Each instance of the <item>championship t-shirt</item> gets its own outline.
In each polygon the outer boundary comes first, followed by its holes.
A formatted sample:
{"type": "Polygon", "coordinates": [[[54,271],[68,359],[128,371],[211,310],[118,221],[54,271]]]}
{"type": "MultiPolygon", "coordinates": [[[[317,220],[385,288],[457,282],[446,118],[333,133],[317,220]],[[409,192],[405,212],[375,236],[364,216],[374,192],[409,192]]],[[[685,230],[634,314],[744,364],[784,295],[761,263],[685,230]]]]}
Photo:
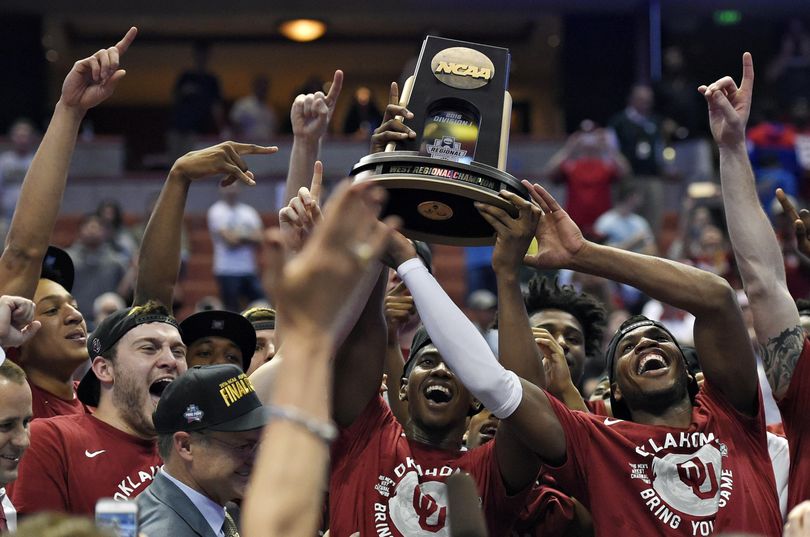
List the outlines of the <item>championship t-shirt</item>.
{"type": "Polygon", "coordinates": [[[524,505],[529,489],[510,497],[505,490],[494,451],[495,440],[470,451],[446,450],[408,439],[402,428],[380,396],[375,397],[351,426],[343,430],[332,448],[332,466],[329,491],[330,535],[337,537],[348,537],[357,531],[363,536],[414,537],[446,537],[450,536],[448,524],[446,478],[459,470],[468,472],[477,484],[490,537],[506,536],[524,505]]]}
{"type": "Polygon", "coordinates": [[[748,417],[738,412],[707,379],[695,400],[690,425],[685,429],[662,426],[653,426],[569,410],[552,396],[548,398],[564,429],[567,447],[567,460],[560,468],[548,468],[561,490],[578,499],[591,512],[597,535],[624,535],[703,536],[735,531],[779,537],[782,529],[775,482],[768,451],[761,397],[758,416],[748,417]]]}
{"type": "Polygon", "coordinates": [[[786,393],[777,403],[782,416],[785,435],[788,441],[790,463],[788,493],[788,511],[804,500],[810,499],[810,420],[808,416],[810,409],[810,341],[806,337],[803,348],[786,393]]]}
{"type": "Polygon", "coordinates": [[[560,536],[567,535],[575,516],[573,500],[567,496],[551,487],[553,480],[544,475],[541,479],[542,483],[538,483],[532,490],[524,507],[521,512],[512,532],[512,537],[527,537],[560,536]]]}
{"type": "Polygon", "coordinates": [[[79,415],[89,413],[88,407],[81,402],[75,395],[75,384],[74,387],[74,398],[70,401],[61,398],[34,384],[29,381],[29,386],[32,393],[32,409],[34,418],[49,418],[62,415],[79,415]]]}
{"type": "Polygon", "coordinates": [[[92,516],[98,498],[111,497],[117,500],[133,499],[149,485],[162,464],[155,441],[138,438],[117,429],[88,414],[33,420],[30,426],[31,445],[20,461],[18,479],[9,486],[9,494],[18,512],[25,515],[43,511],[55,511],[92,516]]]}

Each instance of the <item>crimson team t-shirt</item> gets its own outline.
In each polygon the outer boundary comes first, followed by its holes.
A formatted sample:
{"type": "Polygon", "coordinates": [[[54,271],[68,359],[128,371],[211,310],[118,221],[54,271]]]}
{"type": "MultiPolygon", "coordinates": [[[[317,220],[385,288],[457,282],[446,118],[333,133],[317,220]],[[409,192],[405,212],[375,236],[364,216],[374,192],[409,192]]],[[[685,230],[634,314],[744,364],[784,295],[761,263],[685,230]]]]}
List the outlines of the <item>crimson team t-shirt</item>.
{"type": "MultiPolygon", "coordinates": [[[[69,401],[61,398],[34,384],[29,381],[29,386],[32,392],[32,409],[34,418],[49,418],[62,415],[78,415],[90,413],[89,409],[76,397],[69,401]]],[[[77,386],[79,382],[74,382],[74,393],[77,386]]]]}
{"type": "Polygon", "coordinates": [[[810,499],[810,418],[808,414],[810,410],[810,340],[805,338],[803,349],[787,391],[783,397],[777,403],[782,416],[785,435],[788,441],[790,464],[788,487],[788,511],[804,500],[810,499]]]}
{"type": "Polygon", "coordinates": [[[30,423],[31,443],[20,462],[18,479],[9,486],[9,495],[18,512],[26,515],[42,511],[55,511],[92,516],[98,498],[111,497],[117,500],[133,499],[149,485],[162,464],[155,441],[141,439],[121,431],[88,414],[35,420],[30,423]]]}
{"type": "Polygon", "coordinates": [[[575,497],[591,511],[597,535],[625,535],[702,536],[735,531],[779,537],[782,529],[775,482],[768,451],[761,397],[758,416],[749,417],[737,412],[719,391],[707,380],[695,399],[690,426],[686,429],[647,425],[570,410],[552,396],[548,398],[565,431],[567,448],[567,460],[560,468],[548,468],[561,490],[575,497]]]}
{"type": "Polygon", "coordinates": [[[470,451],[445,450],[410,440],[381,397],[375,397],[351,426],[343,430],[332,448],[332,466],[329,491],[330,536],[347,537],[356,532],[363,536],[424,537],[448,537],[446,478],[458,470],[469,472],[477,484],[491,537],[505,537],[526,502],[528,489],[509,498],[504,487],[494,452],[495,440],[470,451]]]}

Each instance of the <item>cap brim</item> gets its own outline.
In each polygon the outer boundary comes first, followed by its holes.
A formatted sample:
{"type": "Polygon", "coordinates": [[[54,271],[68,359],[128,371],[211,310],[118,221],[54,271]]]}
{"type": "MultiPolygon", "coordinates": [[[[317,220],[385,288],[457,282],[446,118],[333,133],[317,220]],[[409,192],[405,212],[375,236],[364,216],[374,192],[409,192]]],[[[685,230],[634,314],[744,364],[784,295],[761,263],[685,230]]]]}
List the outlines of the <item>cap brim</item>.
{"type": "Polygon", "coordinates": [[[81,380],[76,390],[78,399],[86,405],[93,407],[97,407],[99,403],[100,391],[100,383],[92,368],[89,369],[81,380]]]}
{"type": "Polygon", "coordinates": [[[253,409],[247,413],[239,417],[220,424],[208,426],[207,429],[216,431],[233,432],[247,431],[261,428],[265,426],[271,417],[270,409],[264,406],[260,406],[253,409]]]}
{"type": "Polygon", "coordinates": [[[75,275],[75,269],[70,255],[64,250],[55,246],[49,246],[43,259],[40,277],[54,281],[64,287],[68,292],[72,291],[75,275]]]}
{"type": "Polygon", "coordinates": [[[242,353],[242,365],[243,371],[247,371],[254,353],[256,344],[256,332],[251,323],[247,319],[236,313],[220,310],[212,310],[196,313],[186,318],[179,326],[183,341],[189,347],[195,342],[206,337],[223,337],[235,343],[242,353]],[[221,320],[228,323],[227,330],[215,330],[211,328],[211,322],[221,320]]]}

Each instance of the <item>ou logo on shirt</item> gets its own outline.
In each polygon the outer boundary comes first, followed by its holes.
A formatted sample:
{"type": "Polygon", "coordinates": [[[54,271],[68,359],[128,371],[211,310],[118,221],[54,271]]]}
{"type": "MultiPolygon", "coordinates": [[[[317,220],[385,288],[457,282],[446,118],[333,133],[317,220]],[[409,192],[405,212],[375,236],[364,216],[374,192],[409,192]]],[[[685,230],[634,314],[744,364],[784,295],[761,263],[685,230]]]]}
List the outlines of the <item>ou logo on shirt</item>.
{"type": "Polygon", "coordinates": [[[652,485],[657,494],[671,507],[685,514],[697,517],[705,517],[717,514],[720,476],[722,465],[722,457],[720,452],[715,446],[708,444],[691,454],[669,454],[654,459],[652,466],[653,479],[652,485]]]}
{"type": "Polygon", "coordinates": [[[449,537],[449,529],[447,523],[447,489],[445,483],[437,481],[430,481],[419,483],[417,471],[410,471],[404,475],[397,485],[394,493],[389,500],[389,516],[394,525],[401,535],[406,535],[410,537],[449,537]]]}

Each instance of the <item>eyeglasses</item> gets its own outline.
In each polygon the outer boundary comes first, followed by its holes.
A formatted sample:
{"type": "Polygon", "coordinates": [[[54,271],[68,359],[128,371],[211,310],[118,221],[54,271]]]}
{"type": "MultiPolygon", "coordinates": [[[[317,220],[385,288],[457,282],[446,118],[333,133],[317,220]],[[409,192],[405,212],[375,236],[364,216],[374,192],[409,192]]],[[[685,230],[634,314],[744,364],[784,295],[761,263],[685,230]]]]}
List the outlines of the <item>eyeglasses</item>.
{"type": "Polygon", "coordinates": [[[239,444],[234,444],[220,439],[207,433],[199,431],[195,433],[205,437],[210,440],[224,447],[229,451],[240,457],[245,458],[254,455],[256,451],[261,445],[261,440],[249,441],[239,444]]]}

